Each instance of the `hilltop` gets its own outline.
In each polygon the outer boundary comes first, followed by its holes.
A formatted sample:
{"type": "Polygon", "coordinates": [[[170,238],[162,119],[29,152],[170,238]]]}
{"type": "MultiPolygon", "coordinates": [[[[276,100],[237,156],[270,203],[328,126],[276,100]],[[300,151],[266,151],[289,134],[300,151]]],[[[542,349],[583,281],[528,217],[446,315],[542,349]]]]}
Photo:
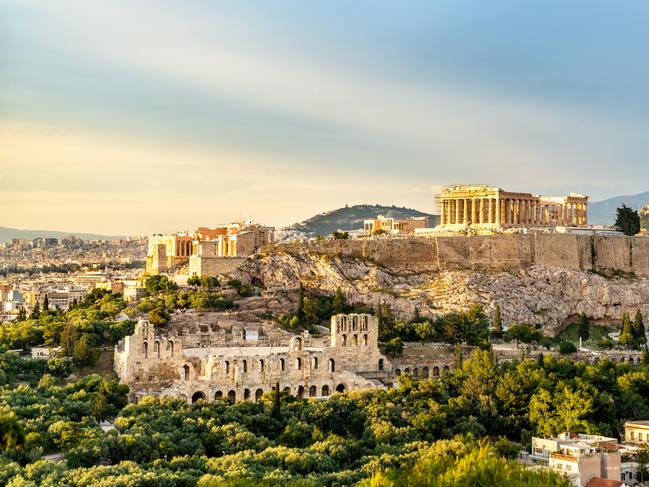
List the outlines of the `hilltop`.
{"type": "Polygon", "coordinates": [[[340,230],[348,231],[362,228],[364,219],[376,218],[379,214],[388,217],[403,219],[414,217],[429,217],[429,226],[434,226],[437,220],[437,216],[409,208],[393,206],[373,205],[362,204],[358,205],[348,206],[316,215],[300,223],[296,223],[288,227],[287,230],[297,230],[312,235],[328,235],[335,231],[340,230]]]}
{"type": "Polygon", "coordinates": [[[10,242],[12,238],[27,239],[31,240],[37,238],[57,238],[61,239],[73,235],[78,238],[84,240],[113,240],[127,238],[123,236],[110,236],[94,234],[73,232],[69,232],[46,230],[31,230],[17,229],[5,227],[0,227],[0,243],[10,242]]]}
{"type": "Polygon", "coordinates": [[[588,214],[589,223],[598,224],[613,224],[615,221],[616,210],[623,203],[632,208],[639,209],[643,207],[649,203],[649,191],[633,195],[622,195],[595,202],[589,203],[588,214]]]}

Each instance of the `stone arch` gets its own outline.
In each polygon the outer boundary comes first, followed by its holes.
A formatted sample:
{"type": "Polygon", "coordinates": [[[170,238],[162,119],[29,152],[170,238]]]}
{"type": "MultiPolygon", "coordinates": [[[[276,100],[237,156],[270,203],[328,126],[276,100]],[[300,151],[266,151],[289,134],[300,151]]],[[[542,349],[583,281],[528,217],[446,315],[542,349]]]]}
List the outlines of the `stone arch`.
{"type": "Polygon", "coordinates": [[[243,399],[246,400],[250,400],[251,394],[251,392],[248,388],[244,389],[244,395],[243,399]]]}
{"type": "Polygon", "coordinates": [[[229,361],[225,361],[225,375],[228,376],[230,372],[230,365],[229,361]]]}
{"type": "Polygon", "coordinates": [[[380,371],[384,370],[384,360],[382,357],[378,362],[378,370],[380,371]]]}
{"type": "Polygon", "coordinates": [[[173,357],[173,353],[174,347],[173,341],[168,341],[166,345],[167,355],[169,357],[173,357]]]}
{"type": "Polygon", "coordinates": [[[148,359],[148,344],[145,340],[142,344],[142,358],[146,359],[147,357],[148,359]]]}
{"type": "Polygon", "coordinates": [[[321,395],[324,397],[326,397],[330,395],[330,390],[328,385],[323,385],[321,391],[321,395]]]}
{"type": "Polygon", "coordinates": [[[316,397],[317,395],[317,389],[315,385],[314,385],[309,388],[309,397],[316,397]]]}
{"type": "Polygon", "coordinates": [[[363,335],[362,345],[366,347],[367,345],[368,347],[368,335],[366,334],[363,335]]]}
{"type": "Polygon", "coordinates": [[[235,402],[236,400],[236,391],[232,390],[230,390],[227,397],[229,402],[235,402]]]}
{"type": "Polygon", "coordinates": [[[302,350],[303,348],[303,339],[300,337],[294,337],[293,340],[294,349],[298,350],[302,350]]]}
{"type": "Polygon", "coordinates": [[[358,345],[358,338],[356,334],[355,333],[352,337],[352,341],[351,344],[353,347],[357,347],[358,345]]]}
{"type": "Polygon", "coordinates": [[[190,378],[190,368],[186,363],[182,368],[182,375],[184,380],[189,380],[190,378]]]}
{"type": "Polygon", "coordinates": [[[154,343],[153,352],[154,358],[160,358],[160,343],[159,341],[155,341],[154,343]]]}
{"type": "Polygon", "coordinates": [[[343,383],[341,383],[336,386],[336,392],[343,393],[345,392],[346,388],[345,384],[343,383]]]}
{"type": "Polygon", "coordinates": [[[428,367],[424,367],[422,370],[422,376],[427,379],[428,377],[429,379],[429,369],[428,367]]]}
{"type": "Polygon", "coordinates": [[[450,368],[449,365],[444,365],[443,370],[448,372],[449,370],[450,372],[450,368]]]}
{"type": "Polygon", "coordinates": [[[255,391],[255,401],[260,401],[263,395],[263,389],[259,388],[255,391]]]}
{"type": "Polygon", "coordinates": [[[297,389],[297,397],[301,398],[305,396],[304,395],[305,389],[303,385],[299,385],[297,389]]]}
{"type": "Polygon", "coordinates": [[[342,345],[343,347],[347,346],[347,336],[348,335],[344,334],[342,336],[342,345]]]}
{"type": "Polygon", "coordinates": [[[216,391],[214,396],[215,400],[221,399],[223,398],[223,394],[222,391],[216,391]]]}
{"type": "Polygon", "coordinates": [[[243,373],[247,373],[247,360],[243,360],[242,363],[242,369],[243,373]]]}
{"type": "Polygon", "coordinates": [[[404,373],[411,373],[411,371],[409,367],[407,368],[405,368],[404,373]]]}
{"type": "Polygon", "coordinates": [[[285,371],[285,359],[281,358],[280,361],[280,367],[281,371],[285,371]]]}
{"type": "Polygon", "coordinates": [[[365,332],[368,328],[368,318],[367,316],[363,316],[362,319],[362,328],[365,332]]]}
{"type": "Polygon", "coordinates": [[[298,357],[298,358],[295,359],[295,369],[297,370],[301,370],[302,368],[302,359],[298,357]]]}
{"type": "Polygon", "coordinates": [[[433,377],[439,377],[440,373],[440,371],[439,366],[434,366],[432,370],[432,373],[433,377]]]}
{"type": "Polygon", "coordinates": [[[192,396],[192,403],[195,403],[200,400],[205,400],[206,398],[205,394],[201,391],[196,391],[192,396]]]}
{"type": "Polygon", "coordinates": [[[312,360],[312,368],[314,369],[318,369],[318,357],[313,357],[312,360]]]}
{"type": "Polygon", "coordinates": [[[329,371],[331,372],[335,372],[335,362],[333,358],[330,358],[329,361],[329,371]]]}
{"type": "Polygon", "coordinates": [[[413,377],[415,378],[419,378],[419,370],[416,366],[413,370],[413,377]]]}
{"type": "Polygon", "coordinates": [[[358,318],[357,316],[353,316],[352,319],[352,331],[357,331],[358,325],[358,318]]]}
{"type": "Polygon", "coordinates": [[[287,393],[288,394],[292,393],[291,392],[290,387],[286,386],[285,388],[284,386],[283,392],[287,393]]]}
{"type": "Polygon", "coordinates": [[[397,368],[396,370],[395,368],[395,374],[396,376],[400,376],[401,374],[401,369],[397,368]]]}
{"type": "Polygon", "coordinates": [[[262,373],[264,370],[264,361],[265,360],[261,359],[259,361],[259,369],[262,373]]]}

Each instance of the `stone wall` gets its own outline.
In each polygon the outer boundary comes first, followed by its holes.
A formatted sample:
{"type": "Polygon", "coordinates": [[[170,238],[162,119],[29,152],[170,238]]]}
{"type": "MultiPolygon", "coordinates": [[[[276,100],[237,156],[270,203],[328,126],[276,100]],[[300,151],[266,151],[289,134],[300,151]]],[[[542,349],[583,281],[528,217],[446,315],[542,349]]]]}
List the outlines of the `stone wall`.
{"type": "Polygon", "coordinates": [[[264,251],[283,252],[297,254],[306,250],[317,254],[336,255],[371,260],[381,265],[400,267],[415,270],[441,270],[464,269],[487,270],[508,270],[525,269],[534,264],[578,270],[585,270],[608,273],[634,274],[639,277],[649,277],[649,237],[589,236],[577,235],[533,233],[500,235],[424,237],[364,240],[339,240],[303,243],[279,244],[267,247],[264,251]]]}
{"type": "Polygon", "coordinates": [[[192,255],[189,259],[189,266],[188,275],[205,276],[218,276],[218,275],[232,272],[238,268],[246,259],[245,257],[216,257],[196,255],[192,255]]]}

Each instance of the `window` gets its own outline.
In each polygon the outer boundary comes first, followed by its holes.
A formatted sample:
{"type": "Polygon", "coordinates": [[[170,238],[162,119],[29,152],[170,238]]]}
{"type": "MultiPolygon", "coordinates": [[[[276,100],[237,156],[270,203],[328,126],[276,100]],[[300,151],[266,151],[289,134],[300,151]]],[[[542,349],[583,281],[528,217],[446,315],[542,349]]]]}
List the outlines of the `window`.
{"type": "Polygon", "coordinates": [[[155,358],[159,358],[160,356],[160,345],[158,341],[154,342],[154,346],[153,353],[155,358]]]}
{"type": "Polygon", "coordinates": [[[142,358],[145,358],[146,360],[148,353],[148,346],[147,342],[143,342],[142,347],[142,358]]]}
{"type": "Polygon", "coordinates": [[[173,355],[173,342],[169,341],[169,343],[168,341],[166,347],[168,354],[166,354],[170,357],[174,356],[173,355]]]}
{"type": "Polygon", "coordinates": [[[357,335],[353,335],[352,340],[352,346],[356,347],[357,345],[358,347],[358,340],[357,335]]]}
{"type": "Polygon", "coordinates": [[[335,372],[335,363],[334,359],[329,359],[329,371],[331,372],[335,372]]]}
{"type": "Polygon", "coordinates": [[[262,359],[261,358],[259,362],[260,370],[260,371],[264,371],[264,360],[262,359]]]}
{"type": "Polygon", "coordinates": [[[247,373],[247,361],[245,360],[243,360],[242,365],[242,369],[244,373],[247,373]]]}
{"type": "Polygon", "coordinates": [[[347,337],[344,333],[342,336],[342,345],[343,347],[347,346],[347,337]]]}
{"type": "Polygon", "coordinates": [[[226,361],[225,364],[225,373],[227,376],[230,372],[230,366],[229,361],[226,361]]]}
{"type": "Polygon", "coordinates": [[[378,364],[378,370],[382,371],[383,369],[384,371],[384,361],[383,359],[379,359],[378,364]]]}
{"type": "Polygon", "coordinates": [[[281,371],[284,371],[285,369],[285,361],[282,357],[282,359],[280,359],[280,365],[281,371]]]}
{"type": "Polygon", "coordinates": [[[296,358],[295,363],[295,369],[297,370],[301,370],[302,366],[302,362],[301,358],[296,358]]]}
{"type": "Polygon", "coordinates": [[[369,335],[365,334],[363,336],[363,346],[367,346],[368,344],[368,336],[369,335]]]}
{"type": "Polygon", "coordinates": [[[313,357],[312,362],[312,368],[314,369],[318,369],[318,359],[317,357],[313,357]]]}
{"type": "Polygon", "coordinates": [[[183,374],[184,380],[189,380],[190,373],[190,369],[188,365],[184,365],[183,368],[183,374]]]}

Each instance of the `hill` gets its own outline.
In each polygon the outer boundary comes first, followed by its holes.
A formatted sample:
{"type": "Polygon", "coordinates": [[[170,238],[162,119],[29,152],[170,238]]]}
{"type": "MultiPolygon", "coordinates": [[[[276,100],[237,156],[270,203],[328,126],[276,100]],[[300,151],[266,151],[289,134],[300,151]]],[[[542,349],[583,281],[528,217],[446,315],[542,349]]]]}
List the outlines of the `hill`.
{"type": "Polygon", "coordinates": [[[73,235],[83,240],[112,240],[126,238],[123,236],[109,236],[85,233],[66,232],[46,230],[28,230],[0,227],[0,243],[10,242],[12,238],[28,239],[43,238],[64,238],[73,235]]]}
{"type": "Polygon", "coordinates": [[[350,231],[349,230],[363,229],[363,220],[377,217],[379,215],[383,215],[387,217],[402,219],[413,217],[429,217],[429,226],[434,226],[437,221],[437,216],[409,208],[393,206],[373,205],[355,205],[353,206],[348,206],[320,214],[312,217],[302,222],[291,225],[287,230],[294,230],[313,235],[328,235],[335,231],[340,230],[350,231]]]}
{"type": "Polygon", "coordinates": [[[595,202],[589,203],[588,212],[588,217],[589,223],[598,224],[613,224],[615,220],[616,209],[623,203],[630,207],[638,210],[649,203],[649,191],[633,195],[622,195],[595,202]]]}

